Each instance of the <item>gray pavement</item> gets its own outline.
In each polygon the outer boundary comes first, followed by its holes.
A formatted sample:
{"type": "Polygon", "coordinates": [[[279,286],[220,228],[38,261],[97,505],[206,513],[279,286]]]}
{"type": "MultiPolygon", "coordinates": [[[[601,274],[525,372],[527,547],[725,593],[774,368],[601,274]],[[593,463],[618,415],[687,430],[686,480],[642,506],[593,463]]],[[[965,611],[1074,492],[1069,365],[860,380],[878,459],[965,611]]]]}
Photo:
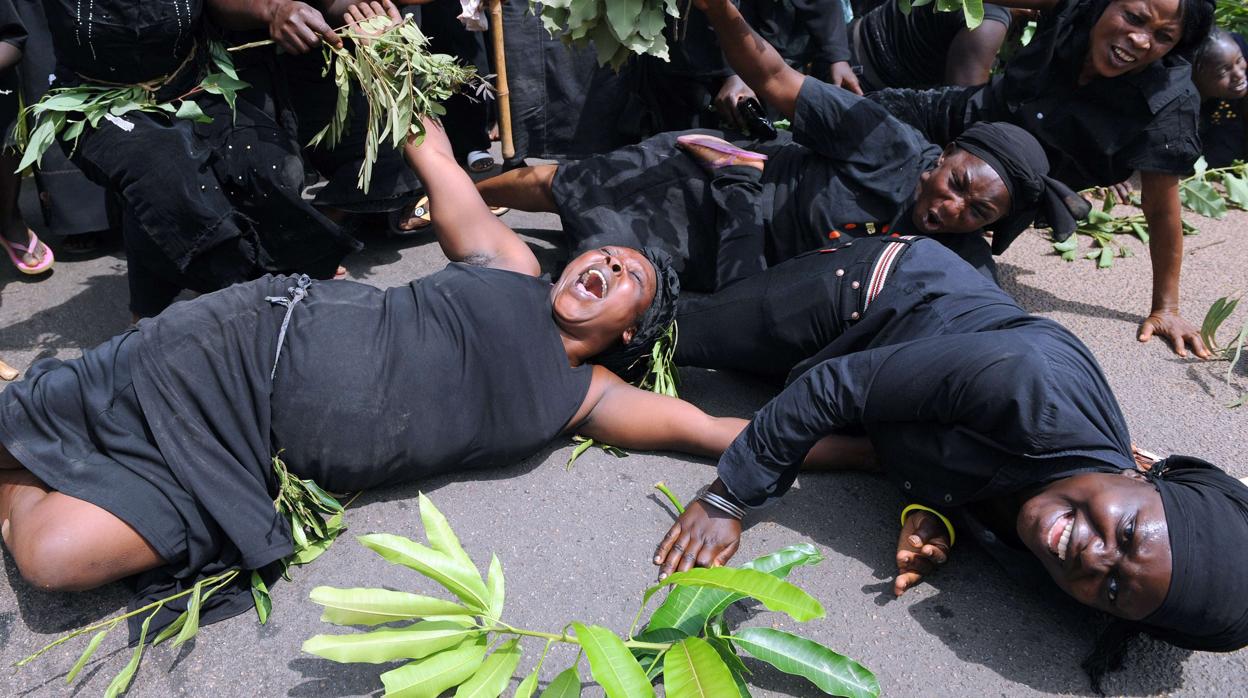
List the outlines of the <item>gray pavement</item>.
{"type": "MultiPolygon", "coordinates": [[[[662,479],[687,498],[714,475],[711,461],[669,454],[635,453],[622,460],[593,449],[566,472],[570,444],[560,440],[530,459],[502,471],[441,478],[362,496],[347,514],[350,531],[319,560],[273,588],[274,612],[266,627],[249,614],[202,629],[196,641],[178,651],[164,645],[148,654],[130,692],[134,696],[324,696],[377,694],[379,666],[334,664],[299,652],[304,638],[330,630],[306,595],[315,585],[380,586],[431,593],[435,588],[411,572],[385,563],[353,541],[351,534],[380,531],[417,536],[416,492],[427,492],[450,520],[472,556],[483,568],[494,551],[505,564],[508,596],[506,619],[515,626],[554,631],[574,619],[626,630],[653,572],[649,555],[673,519],[650,486],[662,479]]],[[[857,659],[876,672],[886,695],[965,696],[1092,693],[1078,665],[1102,621],[1051,590],[1019,587],[973,546],[958,546],[948,567],[898,601],[887,592],[901,498],[885,480],[861,474],[805,474],[782,505],[769,511],[746,532],[738,562],[800,541],[816,544],[827,559],[821,566],[796,570],[791,578],[824,602],[828,615],[797,629],[857,659]]],[[[1241,375],[1238,390],[1223,383],[1224,364],[1203,364],[1175,357],[1160,341],[1138,346],[1133,333],[1149,298],[1150,270],[1143,245],[1127,243],[1136,255],[1099,272],[1089,261],[1062,263],[1038,234],[1027,233],[1002,261],[1003,283],[1027,308],[1067,324],[1099,357],[1127,416],[1136,443],[1161,453],[1180,452],[1206,457],[1248,477],[1248,410],[1223,407],[1248,386],[1241,375]]],[[[125,259],[112,253],[81,260],[60,260],[52,276],[31,282],[0,263],[0,357],[23,371],[38,357],[69,358],[127,327],[125,259]]],[[[6,552],[0,592],[0,665],[7,666],[63,633],[122,610],[128,594],[120,584],[76,595],[39,593],[23,583],[6,552]]],[[[1105,686],[1113,695],[1248,696],[1248,652],[1218,655],[1185,652],[1144,642],[1105,686]]],[[[1248,288],[1248,213],[1236,212],[1220,223],[1192,217],[1202,232],[1186,241],[1183,312],[1197,323],[1216,296],[1248,288]]],[[[83,644],[59,648],[32,666],[0,675],[4,696],[100,694],[128,657],[119,636],[110,638],[74,688],[62,682],[83,644]]],[[[431,237],[405,243],[369,236],[367,249],[346,262],[353,278],[385,288],[434,271],[446,262],[431,237]]],[[[713,414],[747,416],[768,398],[766,387],[741,377],[704,371],[684,371],[684,395],[713,414]]],[[[527,235],[546,265],[560,255],[557,218],[513,212],[503,220],[527,235]]],[[[757,664],[751,680],[756,696],[814,695],[809,685],[757,664]]],[[[795,629],[788,617],[751,609],[737,614],[745,623],[795,629]]],[[[568,664],[574,655],[564,648],[548,657],[543,683],[568,664]]],[[[521,672],[532,667],[541,646],[527,642],[521,672]]]]}

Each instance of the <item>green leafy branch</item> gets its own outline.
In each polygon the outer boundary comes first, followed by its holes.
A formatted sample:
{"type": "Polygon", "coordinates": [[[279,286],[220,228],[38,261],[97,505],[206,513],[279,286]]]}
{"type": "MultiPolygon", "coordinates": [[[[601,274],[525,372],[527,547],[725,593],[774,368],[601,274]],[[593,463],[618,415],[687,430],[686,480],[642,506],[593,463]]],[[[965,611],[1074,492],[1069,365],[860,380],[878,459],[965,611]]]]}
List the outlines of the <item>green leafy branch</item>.
{"type": "Polygon", "coordinates": [[[350,117],[349,101],[353,83],[359,89],[368,105],[365,157],[359,172],[358,185],[365,193],[370,189],[371,175],[382,143],[388,140],[391,148],[400,148],[410,136],[419,140],[424,132],[422,118],[445,115],[445,109],[439,104],[469,85],[479,98],[491,95],[490,84],[480,79],[475,67],[460,65],[454,56],[428,53],[429,41],[414,22],[407,20],[395,23],[385,16],[377,16],[358,24],[341,28],[339,33],[353,41],[340,47],[323,44],[326,65],[324,76],[332,73],[337,92],[334,114],[329,123],[311,139],[310,146],[334,147],[346,132],[350,117]]]}
{"type": "Polygon", "coordinates": [[[962,10],[966,24],[969,29],[975,29],[982,23],[985,14],[983,0],[898,0],[898,4],[903,13],[909,14],[910,10],[915,7],[921,7],[935,2],[935,9],[940,12],[953,12],[962,10]]]}
{"type": "Polygon", "coordinates": [[[1215,21],[1216,25],[1230,31],[1242,34],[1248,34],[1248,6],[1241,0],[1217,0],[1215,7],[1215,21]]]}
{"type": "Polygon", "coordinates": [[[667,27],[669,17],[679,19],[682,14],[676,0],[576,0],[542,0],[539,16],[545,29],[553,36],[558,35],[568,45],[582,45],[592,42],[597,52],[597,60],[600,65],[610,65],[617,70],[624,65],[632,54],[645,54],[668,60],[668,43],[664,31],[667,27]]]}
{"type": "MultiPolygon", "coordinates": [[[[1245,344],[1248,340],[1248,318],[1244,321],[1229,341],[1224,344],[1217,337],[1220,328],[1235,311],[1243,294],[1236,293],[1216,300],[1207,312],[1201,326],[1200,335],[1202,340],[1216,358],[1230,362],[1224,378],[1231,383],[1234,369],[1242,357],[1245,344]]],[[[1248,392],[1227,406],[1233,408],[1248,404],[1248,392]]]]}
{"type": "Polygon", "coordinates": [[[379,675],[387,696],[434,697],[454,687],[456,696],[499,696],[509,684],[522,659],[521,638],[536,638],[546,643],[536,665],[520,683],[515,696],[529,698],[536,692],[539,675],[551,645],[559,643],[579,646],[578,658],[549,684],[542,696],[580,696],[580,658],[585,656],[591,675],[610,698],[654,697],[653,684],[661,675],[668,698],[750,696],[743,677],[750,672],[737,654],[738,648],[784,672],[805,677],[825,693],[856,697],[877,697],[880,685],[872,673],[854,661],[802,636],[760,626],[729,631],[722,614],[735,602],[749,597],[800,622],[824,616],[824,609],[815,598],[784,579],[794,567],[817,564],[823,559],[812,545],[791,546],[737,568],[698,569],[676,573],[644,591],[638,619],[655,593],[674,586],[640,635],[621,636],[604,627],[571,621],[558,633],[515,627],[503,621],[505,589],[502,564],[494,554],[484,579],[459,542],[446,519],[422,493],[418,503],[428,545],[390,534],[361,535],[360,542],[391,563],[402,565],[440,584],[455,600],[381,589],[317,587],[310,598],[324,608],[322,620],[336,625],[361,626],[401,625],[359,633],[317,635],[304,642],[303,651],[334,661],[348,663],[408,662],[379,675]]]}
{"type": "Polygon", "coordinates": [[[37,102],[22,110],[15,133],[22,157],[17,169],[19,173],[39,164],[46,151],[58,138],[71,146],[71,151],[76,150],[79,139],[87,127],[97,128],[102,121],[108,120],[127,130],[134,127],[122,117],[132,112],[142,112],[164,114],[172,118],[204,122],[212,121],[192,98],[195,94],[206,93],[223,96],[233,111],[237,92],[251,86],[240,79],[229,54],[219,42],[208,43],[215,72],[209,72],[194,89],[172,100],[160,102],[153,97],[159,86],[146,84],[123,86],[84,85],[52,89],[37,102]],[[27,124],[27,119],[33,119],[33,125],[27,124]]]}
{"type": "MultiPolygon", "coordinates": [[[[88,633],[95,633],[67,675],[65,684],[71,684],[97,651],[108,634],[129,619],[145,615],[138,640],[129,661],[111,681],[105,693],[106,698],[112,698],[126,691],[138,669],[146,648],[158,645],[177,635],[172,646],[177,647],[198,634],[202,604],[215,593],[235,581],[244,570],[233,569],[199,580],[190,588],[158,600],[133,611],[110,618],[66,634],[16,663],[16,667],[25,666],[57,647],[88,633]],[[152,622],[169,603],[190,596],[186,609],[148,643],[148,632],[152,622]]],[[[290,523],[295,544],[293,554],[281,561],[284,576],[290,565],[309,564],[323,553],[344,528],[342,522],[345,507],[310,480],[291,475],[280,457],[275,456],[272,462],[279,489],[274,508],[290,523]],[[325,514],[332,514],[328,520],[321,518],[325,514]]],[[[267,587],[258,571],[251,572],[251,588],[259,621],[266,624],[272,606],[267,587]]]]}

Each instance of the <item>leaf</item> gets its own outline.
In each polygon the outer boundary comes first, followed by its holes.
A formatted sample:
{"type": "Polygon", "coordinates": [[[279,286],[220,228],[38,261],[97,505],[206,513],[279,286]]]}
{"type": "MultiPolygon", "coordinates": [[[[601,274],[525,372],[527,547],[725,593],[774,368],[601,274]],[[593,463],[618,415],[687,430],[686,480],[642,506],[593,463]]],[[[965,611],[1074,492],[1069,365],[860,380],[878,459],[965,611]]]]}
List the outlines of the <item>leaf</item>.
{"type": "Polygon", "coordinates": [[[206,115],[198,104],[191,99],[186,99],[181,102],[175,115],[176,118],[190,120],[200,123],[212,123],[212,118],[206,115]]]}
{"type": "Polygon", "coordinates": [[[729,668],[732,673],[737,674],[747,674],[751,672],[742,661],[728,641],[723,637],[713,635],[706,638],[707,642],[718,652],[721,658],[729,668]]]}
{"type": "Polygon", "coordinates": [[[1098,268],[1107,268],[1112,266],[1115,254],[1113,248],[1108,246],[1101,249],[1099,255],[1098,268]]]}
{"type": "Polygon", "coordinates": [[[982,24],[985,12],[983,4],[983,0],[963,0],[963,12],[966,25],[968,29],[974,30],[982,24]]]}
{"type": "Polygon", "coordinates": [[[139,639],[129,661],[110,683],[105,692],[105,698],[115,698],[128,688],[134,676],[141,661],[146,644],[147,633],[152,620],[161,609],[158,605],[155,610],[147,616],[142,625],[139,639]]]}
{"type": "Polygon", "coordinates": [[[197,633],[199,628],[202,584],[195,584],[185,613],[186,618],[177,637],[174,641],[172,646],[177,647],[194,637],[197,633]]]}
{"type": "Polygon", "coordinates": [[[1190,179],[1195,180],[1203,180],[1208,170],[1208,164],[1206,159],[1203,155],[1198,158],[1198,160],[1193,164],[1194,174],[1190,179]]]}
{"type": "Polygon", "coordinates": [[[522,651],[517,638],[506,642],[486,658],[477,671],[468,681],[459,686],[455,694],[456,698],[498,698],[507,686],[521,659],[522,651]]]}
{"type": "Polygon", "coordinates": [[[492,555],[486,584],[488,597],[486,616],[493,620],[501,620],[505,598],[505,583],[501,563],[496,555],[492,555]]]}
{"type": "Polygon", "coordinates": [[[565,465],[565,470],[570,470],[574,462],[585,452],[594,445],[594,440],[582,437],[573,436],[575,442],[579,437],[581,441],[573,450],[565,465]]]}
{"type": "Polygon", "coordinates": [[[693,569],[672,574],[660,583],[648,588],[643,597],[643,606],[655,592],[667,585],[710,587],[754,598],[763,603],[769,610],[786,613],[800,622],[822,617],[825,612],[821,604],[802,589],[763,572],[744,568],[719,567],[706,569],[693,569]]]}
{"type": "Polygon", "coordinates": [[[577,638],[589,661],[591,672],[596,682],[602,686],[608,698],[653,698],[654,693],[643,669],[619,637],[609,630],[600,626],[587,626],[578,622],[572,622],[577,638]]]}
{"type": "Polygon", "coordinates": [[[731,639],[752,655],[786,673],[801,676],[809,680],[826,693],[851,698],[876,698],[880,692],[878,680],[870,671],[856,662],[816,642],[785,632],[768,628],[745,628],[738,631],[731,639]]]}
{"type": "Polygon", "coordinates": [[[436,698],[444,691],[465,681],[475,673],[487,651],[487,639],[483,636],[456,647],[408,664],[380,675],[388,698],[436,698]]]}
{"type": "Polygon", "coordinates": [[[514,694],[513,698],[531,698],[536,691],[539,674],[540,669],[534,669],[519,685],[514,694]]]}
{"type": "Polygon", "coordinates": [[[1244,393],[1238,398],[1232,402],[1227,404],[1226,406],[1228,409],[1232,409],[1240,407],[1248,404],[1248,393],[1244,393]]]}
{"type": "Polygon", "coordinates": [[[325,608],[320,620],[338,625],[358,625],[373,626],[403,620],[409,620],[430,616],[470,616],[474,613],[462,605],[446,600],[404,592],[372,588],[339,588],[320,586],[311,590],[310,599],[325,608]]]}
{"type": "Polygon", "coordinates": [[[559,674],[547,687],[542,693],[540,698],[579,698],[581,694],[581,681],[575,664],[559,674]]]}
{"type": "Polygon", "coordinates": [[[258,571],[253,570],[251,576],[251,590],[258,617],[261,624],[266,624],[272,609],[272,601],[268,588],[258,571]]]}
{"type": "Polygon", "coordinates": [[[65,682],[67,685],[72,683],[98,648],[105,636],[112,630],[113,626],[110,625],[94,635],[67,675],[65,682]]]}
{"type": "Polygon", "coordinates": [[[1232,204],[1241,209],[1248,209],[1248,177],[1242,176],[1238,176],[1230,172],[1224,172],[1222,175],[1222,181],[1227,190],[1227,197],[1232,204]]]}
{"type": "Polygon", "coordinates": [[[737,688],[728,667],[713,647],[705,641],[696,637],[689,637],[674,645],[664,656],[664,685],[666,698],[721,698],[738,694],[737,688]]]}
{"type": "Polygon", "coordinates": [[[484,612],[488,606],[486,589],[475,567],[458,562],[446,555],[402,537],[389,534],[371,534],[359,537],[360,542],[390,562],[408,567],[441,584],[467,604],[472,610],[484,612]]]}
{"type": "Polygon", "coordinates": [[[418,494],[419,509],[427,540],[433,549],[446,555],[452,559],[468,566],[474,565],[461,545],[444,515],[440,512],[428,497],[422,493],[418,494]]]}
{"type": "Polygon", "coordinates": [[[42,156],[55,139],[56,135],[56,123],[50,119],[42,120],[32,133],[21,160],[15,172],[23,172],[32,165],[40,163],[42,156]]]}
{"type": "Polygon", "coordinates": [[[1227,204],[1212,185],[1203,180],[1185,181],[1180,185],[1180,196],[1182,203],[1192,211],[1210,218],[1221,219],[1227,214],[1227,204]]]}
{"type": "MultiPolygon", "coordinates": [[[[647,632],[661,628],[676,628],[688,635],[697,634],[710,618],[745,596],[709,587],[681,587],[674,588],[652,616],[647,626],[647,632]]],[[[786,547],[769,555],[763,556],[742,565],[741,569],[751,569],[781,578],[785,578],[794,567],[819,564],[823,558],[816,548],[808,543],[786,547]]]]}
{"type": "Polygon", "coordinates": [[[475,627],[452,621],[422,621],[402,629],[387,629],[348,635],[317,635],[305,641],[302,646],[302,651],[341,663],[359,662],[376,664],[401,659],[419,659],[483,636],[483,632],[475,627]]]}

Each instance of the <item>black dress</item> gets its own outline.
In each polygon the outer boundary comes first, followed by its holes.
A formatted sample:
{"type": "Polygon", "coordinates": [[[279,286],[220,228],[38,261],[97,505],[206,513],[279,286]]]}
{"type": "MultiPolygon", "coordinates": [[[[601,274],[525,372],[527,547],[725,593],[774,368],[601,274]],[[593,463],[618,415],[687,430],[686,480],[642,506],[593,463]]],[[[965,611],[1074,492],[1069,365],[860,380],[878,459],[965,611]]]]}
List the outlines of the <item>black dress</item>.
{"type": "MultiPolygon", "coordinates": [[[[219,96],[202,93],[193,98],[213,122],[200,123],[134,111],[85,131],[72,158],[87,176],[120,198],[131,288],[131,310],[140,316],[159,313],[183,287],[205,292],[271,272],[298,271],[329,278],[344,255],[360,245],[302,198],[303,168],[291,123],[279,122],[271,90],[260,83],[240,92],[235,111],[219,96]]],[[[197,84],[209,64],[202,3],[194,0],[129,3],[112,0],[94,0],[88,4],[62,0],[45,6],[58,60],[57,87],[89,83],[134,84],[157,79],[156,100],[170,100],[185,94],[197,84]]],[[[244,77],[264,80],[266,71],[251,71],[244,77]]]]}
{"type": "Polygon", "coordinates": [[[674,255],[683,285],[693,291],[712,291],[802,252],[823,246],[831,236],[885,233],[905,224],[921,173],[931,168],[941,153],[912,128],[892,118],[877,105],[840,88],[807,77],[799,93],[791,138],[783,137],[764,144],[738,143],[769,156],[760,178],[730,167],[710,175],[676,146],[677,133],[660,134],[636,145],[558,167],[551,187],[566,233],[578,250],[609,244],[663,246],[674,255]],[[720,258],[727,240],[737,249],[750,248],[752,239],[753,254],[739,253],[736,265],[720,258]]]}
{"type": "MultiPolygon", "coordinates": [[[[1248,160],[1248,96],[1233,100],[1209,99],[1201,104],[1200,137],[1204,156],[1210,167],[1225,167],[1230,165],[1236,160],[1248,160]]],[[[1245,56],[1248,57],[1248,40],[1238,33],[1232,33],[1233,38],[1245,56]]]]}
{"type": "Polygon", "coordinates": [[[1198,134],[1199,96],[1191,80],[1189,61],[1171,53],[1137,73],[1111,78],[1095,78],[1083,86],[1076,83],[1089,47],[1089,34],[1107,3],[1103,0],[1063,0],[1053,12],[1046,13],[1032,42],[1017,53],[1003,71],[983,86],[922,90],[886,89],[869,95],[894,115],[918,129],[932,142],[943,145],[949,143],[973,123],[981,121],[1007,121],[1026,129],[1040,141],[1049,157],[1052,175],[1074,189],[1117,184],[1139,171],[1186,176],[1201,153],[1198,134]]]}
{"type": "MultiPolygon", "coordinates": [[[[293,308],[274,376],[274,362],[286,309],[270,299],[289,297],[295,277],[266,277],[182,303],[72,361],[49,359],[33,364],[26,379],[0,392],[0,441],[18,461],[52,488],[100,506],[135,528],[169,564],[140,579],[140,598],[154,599],[232,566],[256,570],[292,552],[289,525],[274,512],[271,457],[280,451],[292,473],[313,479],[331,491],[350,491],[449,472],[503,466],[527,457],[562,432],[584,400],[591,378],[590,366],[571,368],[551,312],[548,282],[511,272],[453,263],[434,275],[388,291],[346,281],[314,282],[293,308]]],[[[251,600],[244,585],[207,618],[218,619],[248,608],[251,600]]]]}

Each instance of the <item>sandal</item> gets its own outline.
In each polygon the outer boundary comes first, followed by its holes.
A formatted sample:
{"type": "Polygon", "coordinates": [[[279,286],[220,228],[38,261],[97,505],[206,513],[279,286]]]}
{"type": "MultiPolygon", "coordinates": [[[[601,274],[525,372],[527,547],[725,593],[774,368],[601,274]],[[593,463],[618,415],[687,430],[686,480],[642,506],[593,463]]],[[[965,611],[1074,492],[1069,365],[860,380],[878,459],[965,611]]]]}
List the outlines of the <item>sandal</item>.
{"type": "Polygon", "coordinates": [[[704,166],[712,170],[730,166],[750,164],[759,167],[769,159],[767,155],[740,148],[722,139],[706,134],[688,134],[677,137],[677,146],[687,150],[691,148],[704,148],[721,156],[714,159],[705,159],[696,155],[695,156],[704,166]]]}
{"type": "Polygon", "coordinates": [[[19,371],[6,363],[2,360],[0,360],[0,380],[7,381],[12,381],[19,375],[19,371]]]}
{"type": "Polygon", "coordinates": [[[477,173],[487,172],[495,167],[495,161],[492,155],[487,151],[480,150],[470,152],[466,159],[467,169],[472,172],[477,173]]]}
{"type": "Polygon", "coordinates": [[[26,245],[8,240],[0,235],[0,244],[7,252],[12,263],[22,274],[33,275],[40,274],[50,269],[55,261],[52,249],[45,244],[43,246],[44,253],[38,262],[32,265],[23,262],[21,256],[25,254],[32,254],[41,244],[34,231],[28,230],[29,239],[26,245]]]}
{"type": "Polygon", "coordinates": [[[428,196],[422,196],[412,208],[404,207],[391,212],[389,216],[389,233],[396,237],[404,237],[414,235],[425,229],[432,223],[428,196]],[[403,227],[405,222],[408,227],[403,227]]]}

